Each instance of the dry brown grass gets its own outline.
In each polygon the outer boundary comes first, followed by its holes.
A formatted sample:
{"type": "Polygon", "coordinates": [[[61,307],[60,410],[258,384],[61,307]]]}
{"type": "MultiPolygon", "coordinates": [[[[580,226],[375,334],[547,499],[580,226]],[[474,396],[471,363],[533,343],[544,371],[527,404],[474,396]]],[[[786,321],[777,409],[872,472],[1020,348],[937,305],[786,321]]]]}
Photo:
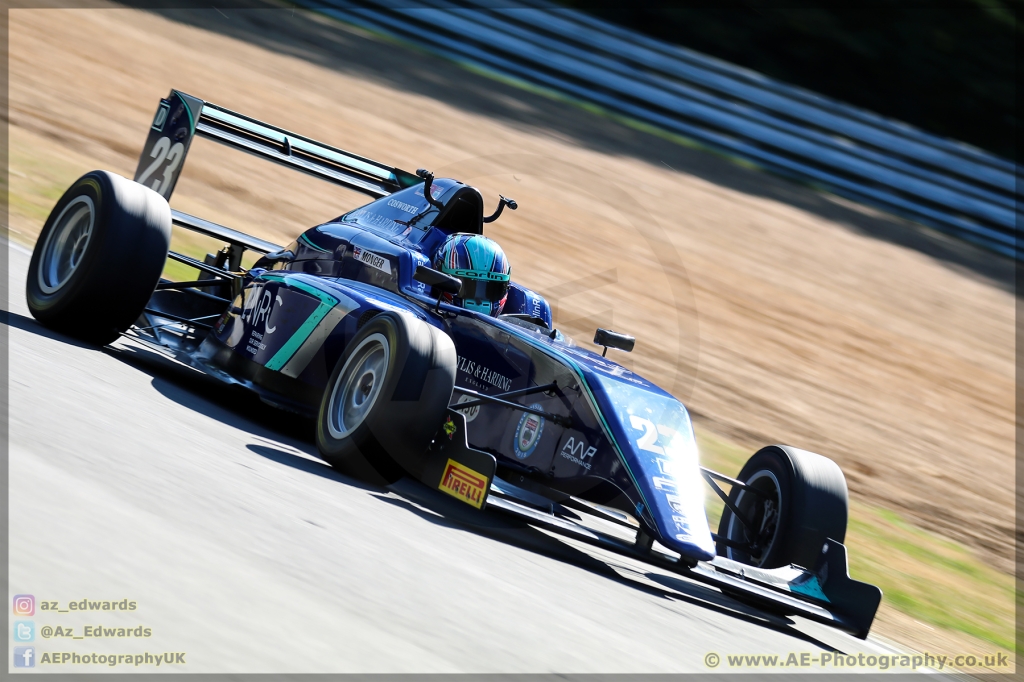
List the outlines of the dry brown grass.
{"type": "MultiPolygon", "coordinates": [[[[301,12],[183,11],[170,14],[211,31],[151,13],[124,9],[18,10],[10,12],[10,91],[12,227],[30,242],[57,190],[81,173],[99,167],[131,176],[157,101],[173,87],[324,141],[408,169],[456,170],[480,187],[491,206],[499,192],[516,197],[522,207],[488,229],[510,255],[516,279],[557,297],[559,324],[586,342],[598,323],[637,334],[637,350],[626,363],[685,398],[704,427],[749,446],[767,442],[789,442],[834,458],[845,470],[855,500],[896,510],[917,523],[974,547],[1009,571],[1013,535],[1014,298],[1005,285],[1009,264],[872,212],[638,131],[572,106],[484,78],[443,60],[347,31],[301,12]],[[921,251],[926,247],[970,266],[958,267],[921,251]]],[[[200,141],[194,145],[173,202],[177,208],[280,242],[363,201],[358,196],[200,141]]]]}

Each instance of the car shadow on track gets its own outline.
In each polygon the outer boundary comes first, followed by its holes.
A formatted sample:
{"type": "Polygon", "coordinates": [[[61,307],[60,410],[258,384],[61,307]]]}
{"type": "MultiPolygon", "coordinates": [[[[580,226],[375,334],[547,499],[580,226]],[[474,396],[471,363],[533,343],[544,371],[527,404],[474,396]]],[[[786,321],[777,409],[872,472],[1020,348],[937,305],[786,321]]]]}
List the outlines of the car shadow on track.
{"type": "Polygon", "coordinates": [[[152,377],[152,385],[161,394],[171,400],[228,425],[258,436],[284,435],[294,440],[309,442],[313,429],[311,420],[281,410],[262,403],[257,396],[241,387],[224,384],[214,378],[136,343],[123,341],[115,345],[107,346],[103,350],[109,355],[152,377]]]}
{"type": "Polygon", "coordinates": [[[385,502],[404,508],[430,522],[475,533],[579,568],[660,599],[684,603],[781,632],[826,651],[838,652],[835,648],[793,627],[794,622],[785,617],[767,612],[736,600],[714,589],[679,577],[652,572],[640,573],[633,566],[616,565],[621,559],[613,555],[607,560],[601,557],[603,552],[590,553],[590,548],[577,548],[570,542],[537,529],[520,519],[505,516],[498,512],[481,512],[417,481],[405,478],[387,487],[393,496],[374,495],[385,502]]]}
{"type": "Polygon", "coordinates": [[[308,473],[339,482],[354,487],[373,492],[382,490],[377,486],[362,482],[342,474],[325,462],[308,453],[297,454],[269,444],[248,444],[246,447],[249,451],[274,462],[308,473]]]}
{"type": "Polygon", "coordinates": [[[151,376],[153,387],[165,397],[206,416],[244,431],[263,442],[246,445],[249,452],[282,465],[362,490],[381,502],[403,509],[431,523],[481,536],[568,564],[669,602],[680,602],[781,632],[828,652],[836,649],[793,627],[793,621],[735,600],[714,589],[674,576],[642,571],[617,556],[576,547],[573,543],[534,528],[522,520],[493,512],[482,512],[410,478],[404,478],[386,487],[366,483],[342,474],[320,459],[312,442],[313,421],[267,406],[246,390],[229,386],[160,354],[136,345],[117,344],[104,349],[109,355],[151,376]]]}
{"type": "Polygon", "coordinates": [[[55,340],[78,348],[100,350],[98,346],[77,340],[71,337],[49,329],[34,319],[14,312],[6,311],[0,311],[0,323],[12,328],[31,333],[49,339],[55,340]]]}

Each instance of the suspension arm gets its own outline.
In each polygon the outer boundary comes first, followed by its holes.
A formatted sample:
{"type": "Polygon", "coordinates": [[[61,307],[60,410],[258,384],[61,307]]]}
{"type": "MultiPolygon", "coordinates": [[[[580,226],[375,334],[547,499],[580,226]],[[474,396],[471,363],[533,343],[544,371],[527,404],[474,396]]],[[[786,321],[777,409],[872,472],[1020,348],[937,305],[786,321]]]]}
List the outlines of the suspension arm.
{"type": "Polygon", "coordinates": [[[532,414],[548,419],[555,423],[568,428],[572,426],[573,422],[571,418],[562,416],[536,409],[499,398],[467,389],[456,387],[454,390],[477,398],[477,401],[469,401],[466,403],[449,405],[450,409],[460,410],[472,405],[487,402],[500,405],[532,414]]]}

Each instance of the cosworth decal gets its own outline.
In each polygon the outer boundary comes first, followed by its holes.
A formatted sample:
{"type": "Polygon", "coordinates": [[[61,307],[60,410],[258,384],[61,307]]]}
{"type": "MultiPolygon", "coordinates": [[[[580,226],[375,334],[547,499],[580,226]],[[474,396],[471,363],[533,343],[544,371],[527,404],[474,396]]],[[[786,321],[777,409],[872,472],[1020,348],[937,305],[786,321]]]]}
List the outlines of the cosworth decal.
{"type": "Polygon", "coordinates": [[[419,212],[420,208],[414,205],[392,198],[387,201],[387,205],[390,207],[397,208],[411,214],[415,214],[419,212]]]}

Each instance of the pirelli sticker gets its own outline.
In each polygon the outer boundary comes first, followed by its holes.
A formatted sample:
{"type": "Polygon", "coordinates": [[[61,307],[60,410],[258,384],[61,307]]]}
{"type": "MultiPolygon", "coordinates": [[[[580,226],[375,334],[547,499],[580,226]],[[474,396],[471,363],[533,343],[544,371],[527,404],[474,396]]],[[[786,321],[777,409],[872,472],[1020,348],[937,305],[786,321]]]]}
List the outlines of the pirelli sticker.
{"type": "Polygon", "coordinates": [[[486,477],[449,458],[440,483],[439,489],[479,509],[482,508],[486,495],[488,482],[486,477]]]}

